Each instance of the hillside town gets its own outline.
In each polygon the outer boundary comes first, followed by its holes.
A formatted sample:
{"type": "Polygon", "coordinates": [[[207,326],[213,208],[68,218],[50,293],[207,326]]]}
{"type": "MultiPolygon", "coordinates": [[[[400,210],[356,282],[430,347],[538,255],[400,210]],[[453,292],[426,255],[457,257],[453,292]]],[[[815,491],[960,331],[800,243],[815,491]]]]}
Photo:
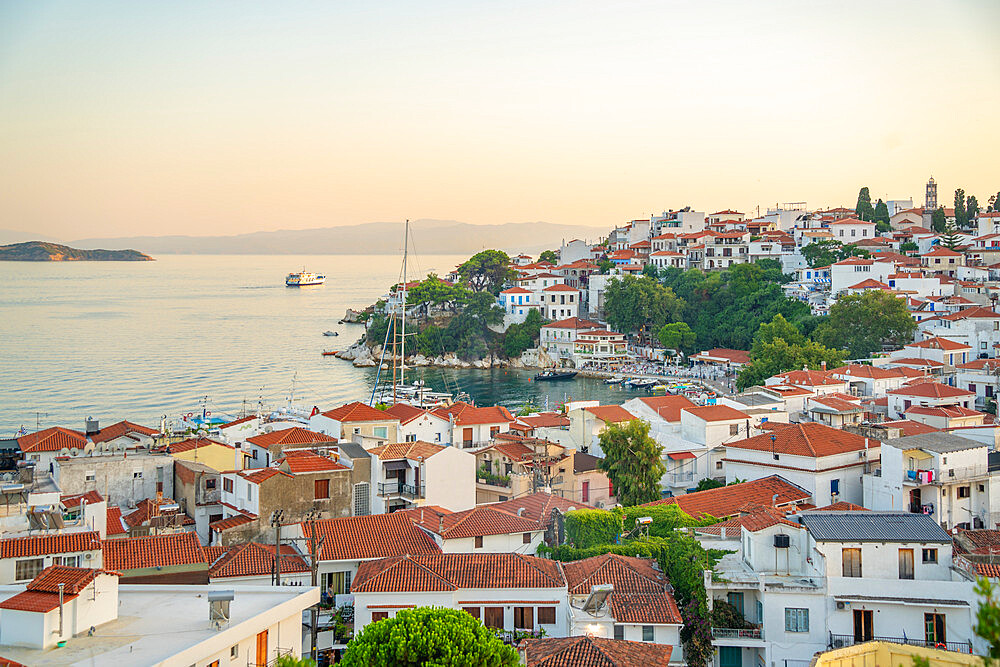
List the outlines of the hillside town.
{"type": "Polygon", "coordinates": [[[727,209],[710,214],[683,209],[616,226],[600,241],[570,240],[541,257],[504,255],[498,271],[480,254],[448,275],[395,286],[368,316],[367,337],[381,348],[355,358],[373,365],[425,365],[436,356],[466,363],[495,349],[527,366],[570,369],[620,382],[652,377],[649,391],[633,392],[619,405],[584,399],[520,409],[461,400],[363,400],[302,410],[245,410],[233,419],[190,412],[178,423],[107,422],[88,416],[0,441],[0,664],[271,665],[283,657],[308,656],[329,665],[382,622],[430,608],[459,611],[529,665],[656,665],[804,667],[816,658],[877,640],[963,664],[989,649],[976,629],[980,578],[1000,583],[1000,423],[995,418],[1000,381],[1000,202],[944,209],[931,178],[922,207],[907,199],[872,203],[865,187],[855,208],[808,210],[804,204],[783,205],[754,216],[727,209]],[[413,325],[416,349],[383,359],[397,319],[413,325]],[[483,350],[449,329],[462,316],[483,324],[483,350]]]}

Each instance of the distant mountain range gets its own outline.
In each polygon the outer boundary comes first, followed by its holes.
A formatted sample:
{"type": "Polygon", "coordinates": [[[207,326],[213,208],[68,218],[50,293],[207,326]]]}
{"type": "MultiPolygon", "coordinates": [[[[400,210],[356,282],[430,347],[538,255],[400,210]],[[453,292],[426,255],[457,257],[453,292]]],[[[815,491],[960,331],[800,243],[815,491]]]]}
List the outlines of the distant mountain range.
{"type": "Polygon", "coordinates": [[[38,241],[30,241],[6,245],[0,245],[0,261],[153,261],[152,257],[134,250],[107,250],[101,249],[83,250],[53,243],[38,241]]]}
{"type": "MultiPolygon", "coordinates": [[[[83,248],[112,247],[132,247],[156,254],[258,254],[267,255],[322,254],[399,254],[402,250],[403,222],[378,222],[355,225],[299,230],[285,230],[224,236],[145,236],[71,240],[70,245],[83,248]]],[[[471,254],[485,248],[501,249],[510,252],[537,252],[547,249],[558,249],[562,240],[595,239],[607,234],[604,228],[576,225],[563,225],[541,222],[475,225],[453,221],[429,220],[411,221],[411,251],[422,255],[443,254],[471,254]]]]}

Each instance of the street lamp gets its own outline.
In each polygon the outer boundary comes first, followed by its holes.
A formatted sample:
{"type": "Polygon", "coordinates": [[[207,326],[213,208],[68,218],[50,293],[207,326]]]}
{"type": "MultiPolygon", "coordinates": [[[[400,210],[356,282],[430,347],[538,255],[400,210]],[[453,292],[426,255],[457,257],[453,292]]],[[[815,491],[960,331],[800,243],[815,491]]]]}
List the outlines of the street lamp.
{"type": "Polygon", "coordinates": [[[772,453],[773,460],[779,460],[779,456],[776,452],[775,449],[776,435],[772,433],[770,436],[772,453]]]}

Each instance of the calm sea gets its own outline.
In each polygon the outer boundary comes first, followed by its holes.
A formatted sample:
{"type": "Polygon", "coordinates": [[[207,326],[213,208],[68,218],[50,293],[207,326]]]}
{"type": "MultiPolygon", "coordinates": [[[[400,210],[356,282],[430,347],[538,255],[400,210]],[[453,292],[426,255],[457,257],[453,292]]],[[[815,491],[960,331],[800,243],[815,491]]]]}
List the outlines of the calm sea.
{"type": "MultiPolygon", "coordinates": [[[[375,369],[357,369],[345,361],[321,357],[323,349],[342,349],[362,334],[361,325],[337,325],[347,308],[361,309],[377,300],[400,275],[400,260],[392,256],[164,256],[153,262],[0,262],[0,437],[9,436],[20,427],[61,425],[81,429],[88,414],[108,424],[123,418],[156,427],[162,414],[171,418],[200,408],[203,397],[214,414],[237,414],[245,404],[252,409],[260,399],[270,407],[283,406],[294,389],[294,404],[328,408],[350,400],[368,401],[375,379],[375,369]],[[329,276],[324,286],[286,289],[284,275],[303,268],[329,276]],[[338,331],[339,337],[323,337],[324,330],[338,331]]],[[[553,406],[568,399],[594,399],[620,403],[632,394],[590,378],[554,383],[533,383],[529,372],[423,369],[413,372],[435,390],[467,391],[479,405],[497,403],[515,408],[527,401],[553,406]]],[[[409,276],[449,272],[464,256],[423,256],[411,262],[409,276]]]]}

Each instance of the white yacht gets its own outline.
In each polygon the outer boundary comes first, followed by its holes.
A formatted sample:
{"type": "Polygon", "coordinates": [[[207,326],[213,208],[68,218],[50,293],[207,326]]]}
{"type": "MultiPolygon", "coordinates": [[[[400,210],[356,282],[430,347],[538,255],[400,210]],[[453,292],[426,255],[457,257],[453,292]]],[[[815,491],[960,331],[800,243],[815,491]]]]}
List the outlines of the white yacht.
{"type": "Polygon", "coordinates": [[[325,275],[303,271],[288,274],[285,282],[288,287],[296,287],[314,285],[320,285],[324,283],[326,279],[325,275]]]}

